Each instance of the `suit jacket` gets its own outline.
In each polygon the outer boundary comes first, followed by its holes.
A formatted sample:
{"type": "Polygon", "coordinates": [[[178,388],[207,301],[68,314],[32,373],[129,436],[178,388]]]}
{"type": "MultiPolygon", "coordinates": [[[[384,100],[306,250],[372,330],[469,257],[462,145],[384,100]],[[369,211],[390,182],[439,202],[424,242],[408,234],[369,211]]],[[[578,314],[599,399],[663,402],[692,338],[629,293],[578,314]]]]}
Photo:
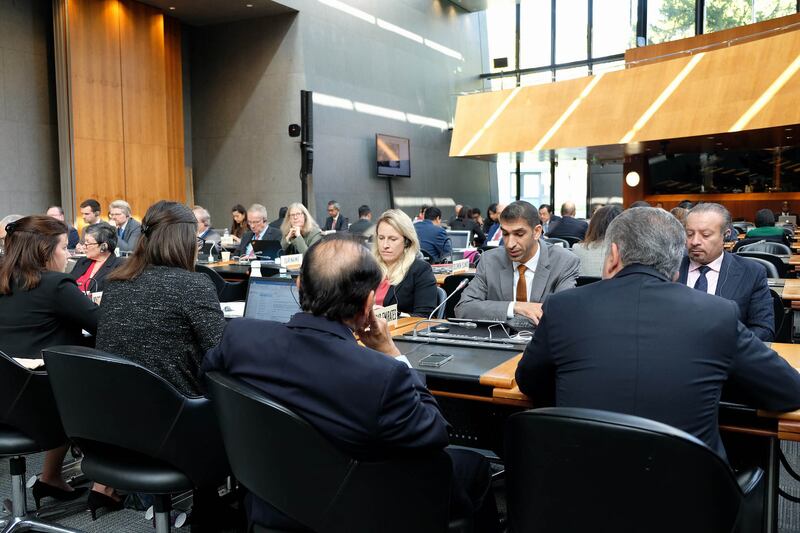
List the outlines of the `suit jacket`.
{"type": "Polygon", "coordinates": [[[800,374],[752,334],[738,319],[738,310],[733,302],[674,283],[650,267],[631,264],[613,278],[554,295],[545,302],[543,317],[517,368],[516,379],[521,390],[538,406],[560,406],[598,409],[635,415],[666,423],[694,435],[725,457],[718,426],[718,406],[723,387],[736,391],[752,406],[773,411],[786,411],[800,408],[800,374]]]}
{"type": "MultiPolygon", "coordinates": [[[[89,286],[92,292],[103,292],[105,287],[105,277],[116,268],[120,266],[124,263],[125,259],[117,257],[112,253],[92,278],[96,282],[89,286]]],[[[87,257],[83,257],[78,260],[70,273],[71,278],[76,280],[86,273],[92,265],[95,262],[87,257]]]]}
{"type": "Polygon", "coordinates": [[[353,234],[367,237],[371,236],[374,232],[374,228],[375,224],[371,221],[366,219],[359,219],[358,221],[350,225],[348,231],[353,234]]]}
{"type": "Polygon", "coordinates": [[[124,231],[121,237],[118,237],[118,241],[117,248],[121,251],[130,251],[134,250],[139,238],[141,235],[141,224],[133,218],[129,218],[124,231]]]}
{"type": "Polygon", "coordinates": [[[205,243],[210,242],[218,243],[221,241],[221,237],[219,233],[212,228],[208,228],[204,234],[197,237],[205,243]]]}
{"type": "MultiPolygon", "coordinates": [[[[506,320],[509,303],[514,300],[514,277],[513,264],[503,247],[483,252],[474,278],[464,290],[458,303],[455,308],[456,317],[490,320],[506,320]]],[[[543,302],[551,294],[575,287],[579,271],[579,260],[570,250],[550,245],[540,239],[539,244],[540,254],[530,293],[529,302],[543,302]]]]}
{"type": "MultiPolygon", "coordinates": [[[[253,231],[247,230],[244,234],[241,239],[239,246],[236,250],[235,255],[241,256],[245,255],[248,246],[253,239],[254,235],[253,231]]],[[[273,227],[267,226],[267,227],[262,240],[275,240],[280,241],[282,237],[281,231],[273,227]]]]}
{"type": "Polygon", "coordinates": [[[80,237],[78,233],[77,229],[71,226],[68,226],[68,249],[74,249],[80,241],[80,237]]]}
{"type": "Polygon", "coordinates": [[[556,223],[550,225],[547,234],[548,237],[564,238],[565,236],[576,237],[583,239],[588,229],[588,223],[582,220],[578,220],[573,217],[568,216],[564,216],[556,223]]]}
{"type": "Polygon", "coordinates": [[[551,215],[550,220],[546,224],[542,224],[544,235],[548,235],[549,231],[555,228],[556,226],[562,219],[560,216],[555,215],[551,215]]]}
{"type": "MultiPolygon", "coordinates": [[[[381,460],[401,451],[444,448],[448,444],[447,424],[419,374],[400,361],[358,344],[349,328],[342,324],[305,313],[297,313],[287,324],[247,319],[235,319],[229,323],[218,346],[208,351],[201,371],[221,370],[244,380],[302,417],[336,445],[356,457],[381,460]]],[[[272,527],[289,520],[263,501],[252,497],[250,520],[272,527]]]]}
{"type": "Polygon", "coordinates": [[[43,271],[38,286],[31,290],[22,290],[15,286],[10,295],[0,295],[0,350],[12,356],[34,358],[38,358],[42,349],[57,345],[83,345],[87,344],[81,333],[82,328],[94,334],[97,328],[99,307],[80,291],[69,274],[47,271],[43,271]]]}
{"type": "Polygon", "coordinates": [[[336,221],[335,228],[333,222],[333,217],[327,217],[323,230],[329,230],[342,231],[347,230],[347,218],[340,213],[336,221]]]}
{"type": "Polygon", "coordinates": [[[480,246],[486,241],[486,235],[480,225],[472,219],[468,219],[456,218],[451,225],[451,230],[467,230],[472,232],[471,237],[473,245],[480,246]]]}
{"type": "Polygon", "coordinates": [[[452,250],[452,243],[443,227],[437,226],[430,220],[424,220],[414,225],[420,244],[421,251],[431,257],[433,262],[439,262],[450,254],[452,250]]]}
{"type": "MultiPolygon", "coordinates": [[[[739,313],[739,320],[749,328],[755,336],[765,342],[770,342],[774,340],[775,332],[775,325],[773,301],[767,282],[766,272],[763,267],[747,259],[725,251],[721,267],[715,295],[736,302],[739,313]]],[[[685,285],[688,276],[689,258],[685,256],[680,267],[678,282],[685,285]]]]}
{"type": "Polygon", "coordinates": [[[398,311],[407,313],[415,316],[427,318],[437,305],[438,297],[436,280],[431,267],[427,262],[421,259],[416,259],[403,279],[398,285],[390,287],[384,300],[384,307],[397,303],[398,311]]]}

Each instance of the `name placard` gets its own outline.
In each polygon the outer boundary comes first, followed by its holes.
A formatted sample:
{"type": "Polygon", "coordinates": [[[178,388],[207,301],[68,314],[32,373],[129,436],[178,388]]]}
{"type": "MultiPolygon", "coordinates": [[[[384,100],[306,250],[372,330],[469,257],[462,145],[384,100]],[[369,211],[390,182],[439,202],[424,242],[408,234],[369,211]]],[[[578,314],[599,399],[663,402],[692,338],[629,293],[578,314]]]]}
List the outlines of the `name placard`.
{"type": "Polygon", "coordinates": [[[99,292],[92,292],[90,296],[92,300],[96,305],[100,305],[102,298],[103,292],[101,291],[99,292]]]}
{"type": "Polygon", "coordinates": [[[468,272],[470,263],[469,259],[462,259],[460,260],[454,260],[452,264],[452,273],[468,272]]]}
{"type": "Polygon", "coordinates": [[[375,307],[373,311],[376,317],[385,319],[390,327],[396,327],[398,320],[398,311],[397,304],[393,304],[385,307],[375,307]]]}
{"type": "Polygon", "coordinates": [[[302,264],[303,254],[293,254],[291,255],[286,255],[280,256],[280,263],[282,267],[288,270],[299,270],[302,264]]]}

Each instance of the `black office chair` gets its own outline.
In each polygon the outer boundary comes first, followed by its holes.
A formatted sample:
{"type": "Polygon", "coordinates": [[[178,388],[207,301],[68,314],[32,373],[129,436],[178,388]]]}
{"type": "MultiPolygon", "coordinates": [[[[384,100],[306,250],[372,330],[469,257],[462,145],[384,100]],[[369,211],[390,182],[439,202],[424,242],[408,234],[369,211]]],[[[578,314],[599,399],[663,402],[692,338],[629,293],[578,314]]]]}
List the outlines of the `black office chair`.
{"type": "Polygon", "coordinates": [[[791,343],[791,331],[789,315],[792,311],[784,305],[782,298],[774,289],[769,289],[773,300],[773,304],[775,327],[775,333],[774,342],[782,342],[791,343]]]}
{"type": "MultiPolygon", "coordinates": [[[[442,287],[448,296],[449,296],[455,292],[459,284],[465,279],[473,279],[475,275],[474,273],[460,273],[450,275],[445,278],[442,287]]],[[[455,317],[455,307],[460,300],[460,294],[466,287],[457,294],[451,297],[444,306],[444,318],[451,318],[455,317]]]]}
{"type": "Polygon", "coordinates": [[[792,252],[790,247],[782,243],[770,241],[760,241],[758,242],[752,243],[741,246],[737,249],[737,253],[748,252],[760,252],[778,255],[791,255],[792,252]]]}
{"type": "Polygon", "coordinates": [[[787,266],[780,257],[768,253],[756,252],[751,252],[738,252],[737,255],[752,260],[756,260],[765,267],[768,278],[783,278],[787,277],[788,271],[787,266]]]}
{"type": "Polygon", "coordinates": [[[559,532],[633,533],[644,531],[651,533],[723,533],[760,531],[761,517],[746,504],[763,498],[763,471],[756,469],[741,475],[739,481],[722,458],[695,437],[665,424],[634,416],[595,410],[571,408],[544,408],[514,414],[507,420],[505,440],[506,452],[507,498],[510,523],[513,531],[559,532]]]}
{"type": "Polygon", "coordinates": [[[601,277],[589,276],[578,276],[576,282],[576,286],[579,287],[600,281],[603,279],[601,277]]]}
{"type": "Polygon", "coordinates": [[[46,373],[30,371],[0,351],[0,457],[9,457],[9,469],[11,474],[12,516],[6,521],[0,520],[3,533],[10,533],[18,531],[32,531],[56,533],[76,533],[75,530],[41,522],[27,512],[25,476],[26,464],[25,456],[60,447],[67,442],[46,373]]]}
{"type": "MultiPolygon", "coordinates": [[[[441,533],[448,530],[449,493],[452,471],[449,456],[442,450],[379,462],[366,462],[350,457],[334,446],[306,421],[246,383],[222,373],[213,372],[206,378],[234,475],[251,493],[292,519],[318,533],[334,533],[378,531],[385,533],[441,533]]],[[[252,531],[278,531],[257,526],[252,531]]],[[[463,522],[452,528],[467,527],[463,522]]]]}
{"type": "Polygon", "coordinates": [[[568,242],[569,246],[567,247],[571,248],[574,244],[581,242],[583,238],[576,236],[565,236],[561,238],[561,239],[567,242],[568,242]]]}
{"type": "Polygon", "coordinates": [[[445,306],[438,307],[445,301],[448,295],[445,290],[441,287],[437,287],[437,305],[438,309],[435,318],[439,319],[443,319],[445,311],[445,306]]]}
{"type": "Polygon", "coordinates": [[[84,455],[82,469],[86,476],[97,482],[123,490],[154,495],[156,533],[170,532],[171,495],[194,489],[211,489],[222,485],[230,471],[210,400],[203,397],[186,397],[165,380],[143,367],[114,355],[92,349],[73,346],[47,348],[43,353],[55,398],[67,436],[80,447],[84,455]]]}
{"type": "Polygon", "coordinates": [[[566,249],[571,248],[569,241],[561,238],[549,237],[544,237],[544,241],[551,244],[555,246],[560,246],[566,249]]]}
{"type": "Polygon", "coordinates": [[[242,301],[246,299],[247,289],[247,281],[232,283],[225,280],[219,273],[208,267],[203,265],[196,265],[195,268],[197,272],[207,275],[214,284],[217,291],[219,302],[242,301]]]}
{"type": "Polygon", "coordinates": [[[774,242],[783,244],[791,249],[791,242],[785,234],[781,236],[753,237],[746,237],[737,241],[734,245],[731,251],[734,253],[738,252],[742,247],[757,243],[766,242],[774,242]]]}

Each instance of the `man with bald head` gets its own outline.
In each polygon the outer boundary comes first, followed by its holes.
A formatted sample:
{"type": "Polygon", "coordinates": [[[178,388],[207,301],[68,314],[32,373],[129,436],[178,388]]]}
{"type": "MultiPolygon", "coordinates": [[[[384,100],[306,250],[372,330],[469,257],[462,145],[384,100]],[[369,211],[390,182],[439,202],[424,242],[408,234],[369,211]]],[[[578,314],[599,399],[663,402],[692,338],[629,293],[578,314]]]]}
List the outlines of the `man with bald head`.
{"type": "Polygon", "coordinates": [[[585,236],[589,224],[583,220],[578,220],[575,218],[576,208],[575,204],[569,200],[561,205],[561,220],[556,223],[551,224],[547,233],[548,237],[558,238],[571,237],[576,237],[582,240],[585,236]]]}
{"type": "MultiPolygon", "coordinates": [[[[353,457],[379,460],[417,450],[440,450],[448,444],[447,422],[439,411],[437,403],[425,386],[422,375],[416,372],[394,344],[385,321],[376,317],[373,311],[375,293],[384,275],[371,253],[356,239],[342,234],[332,234],[310,247],[304,258],[299,279],[301,313],[296,313],[287,324],[239,318],[229,323],[219,345],[208,352],[202,367],[203,371],[221,370],[248,382],[307,421],[334,444],[353,457]]],[[[476,531],[496,531],[498,527],[488,465],[483,457],[470,451],[446,449],[453,462],[454,473],[451,491],[451,512],[455,517],[474,516],[476,531]]],[[[265,502],[249,495],[246,504],[249,521],[267,528],[298,529],[298,524],[265,502]]]]}

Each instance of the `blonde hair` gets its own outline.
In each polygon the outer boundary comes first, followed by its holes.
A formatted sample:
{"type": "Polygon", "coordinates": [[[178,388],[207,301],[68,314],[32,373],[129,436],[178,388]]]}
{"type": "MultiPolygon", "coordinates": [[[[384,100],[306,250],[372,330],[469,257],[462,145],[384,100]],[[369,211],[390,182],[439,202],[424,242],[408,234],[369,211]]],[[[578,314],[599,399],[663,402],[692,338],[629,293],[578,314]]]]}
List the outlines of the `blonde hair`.
{"type": "Polygon", "coordinates": [[[391,209],[386,211],[381,215],[376,224],[372,247],[373,254],[381,269],[386,277],[393,286],[402,282],[411,266],[417,257],[420,249],[419,241],[411,219],[406,213],[397,209],[391,209]],[[404,249],[403,254],[396,263],[390,266],[385,263],[379,252],[378,231],[382,223],[387,224],[404,237],[404,249]]]}
{"type": "Polygon", "coordinates": [[[290,204],[287,208],[283,223],[281,225],[281,229],[283,236],[287,235],[292,226],[290,220],[290,214],[292,210],[296,209],[301,211],[305,217],[305,222],[301,230],[301,234],[305,236],[314,228],[318,226],[308,210],[302,203],[296,202],[290,204]]]}

